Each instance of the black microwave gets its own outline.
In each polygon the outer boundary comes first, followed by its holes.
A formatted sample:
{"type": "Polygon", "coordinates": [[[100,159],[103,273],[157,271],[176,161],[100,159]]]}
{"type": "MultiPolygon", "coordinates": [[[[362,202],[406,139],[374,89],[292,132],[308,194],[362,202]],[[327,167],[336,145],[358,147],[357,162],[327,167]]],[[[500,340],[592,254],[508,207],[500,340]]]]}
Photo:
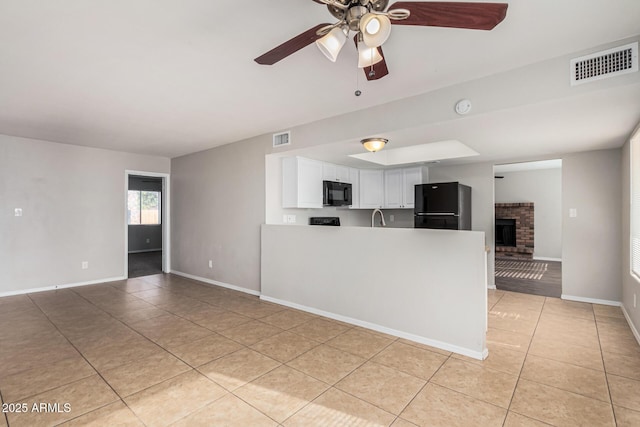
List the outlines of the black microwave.
{"type": "Polygon", "coordinates": [[[332,181],[323,181],[323,206],[347,206],[352,205],[352,184],[332,181]]]}

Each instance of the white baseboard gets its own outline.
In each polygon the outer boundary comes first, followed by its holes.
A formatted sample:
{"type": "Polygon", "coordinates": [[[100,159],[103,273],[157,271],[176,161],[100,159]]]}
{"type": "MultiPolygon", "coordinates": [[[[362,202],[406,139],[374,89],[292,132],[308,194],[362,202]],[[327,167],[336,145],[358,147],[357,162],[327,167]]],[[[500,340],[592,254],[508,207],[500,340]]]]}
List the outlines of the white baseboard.
{"type": "Polygon", "coordinates": [[[256,296],[260,296],[260,292],[222,282],[182,272],[174,270],[171,270],[170,273],[187,278],[195,280],[209,284],[226,288],[256,296]]]}
{"type": "Polygon", "coordinates": [[[158,248],[154,249],[150,249],[138,250],[128,251],[128,254],[144,253],[149,252],[155,252],[162,251],[162,248],[158,248]]]}
{"type": "Polygon", "coordinates": [[[562,294],[561,299],[565,300],[581,302],[596,304],[614,306],[622,306],[621,302],[617,301],[606,300],[589,298],[574,296],[562,294]]]}
{"type": "Polygon", "coordinates": [[[488,288],[486,289],[495,290],[497,289],[495,284],[490,284],[486,287],[488,288]]]}
{"type": "Polygon", "coordinates": [[[261,295],[260,299],[265,301],[274,303],[303,311],[362,327],[390,335],[398,337],[444,350],[449,351],[483,361],[488,355],[488,350],[486,349],[482,352],[475,351],[465,348],[435,340],[392,329],[368,322],[329,312],[279,299],[261,295]]]}
{"type": "Polygon", "coordinates": [[[623,304],[622,306],[621,304],[622,311],[633,334],[639,344],[640,344],[640,334],[631,319],[623,304]]]}
{"type": "Polygon", "coordinates": [[[122,280],[126,280],[126,277],[123,276],[119,277],[114,277],[101,279],[82,282],[73,283],[69,284],[55,285],[44,287],[4,292],[0,292],[0,297],[19,295],[33,293],[55,290],[62,289],[85,286],[118,281],[122,280]]]}
{"type": "Polygon", "coordinates": [[[534,256],[533,259],[536,260],[543,261],[547,261],[562,262],[562,260],[561,258],[543,257],[538,257],[534,256]]]}

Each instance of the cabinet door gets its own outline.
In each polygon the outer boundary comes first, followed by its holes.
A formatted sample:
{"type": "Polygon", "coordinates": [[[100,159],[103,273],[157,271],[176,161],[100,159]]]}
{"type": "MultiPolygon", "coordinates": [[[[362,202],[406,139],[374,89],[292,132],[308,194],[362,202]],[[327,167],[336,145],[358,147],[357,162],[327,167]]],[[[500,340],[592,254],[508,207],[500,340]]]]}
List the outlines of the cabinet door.
{"type": "Polygon", "coordinates": [[[350,179],[350,172],[348,167],[336,165],[336,169],[335,178],[336,181],[340,182],[353,183],[350,179]]]}
{"type": "Polygon", "coordinates": [[[331,181],[336,181],[336,164],[324,163],[322,165],[322,180],[331,181]]]}
{"type": "Polygon", "coordinates": [[[403,171],[399,169],[384,170],[384,208],[403,208],[403,171]]]}
{"type": "Polygon", "coordinates": [[[349,168],[349,180],[348,182],[352,184],[352,205],[348,208],[355,209],[360,208],[360,181],[359,176],[360,170],[353,168],[349,168]]]}
{"type": "Polygon", "coordinates": [[[415,185],[422,184],[422,169],[419,167],[415,168],[411,168],[403,169],[403,208],[414,208],[415,204],[415,185]]]}
{"type": "Polygon", "coordinates": [[[305,208],[321,208],[323,200],[323,187],[322,182],[323,170],[322,163],[312,160],[302,158],[298,158],[298,207],[305,208]]]}
{"type": "Polygon", "coordinates": [[[365,209],[374,209],[383,207],[384,195],[384,176],[382,170],[370,170],[364,169],[360,171],[360,208],[365,209]]]}

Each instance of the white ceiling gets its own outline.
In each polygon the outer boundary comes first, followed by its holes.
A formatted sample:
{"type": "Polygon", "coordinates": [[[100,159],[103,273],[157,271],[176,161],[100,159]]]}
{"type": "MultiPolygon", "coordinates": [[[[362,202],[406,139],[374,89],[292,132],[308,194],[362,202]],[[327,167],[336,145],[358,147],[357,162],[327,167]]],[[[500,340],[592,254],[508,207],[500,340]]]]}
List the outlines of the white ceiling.
{"type": "MultiPolygon", "coordinates": [[[[639,0],[510,0],[506,20],[491,32],[451,29],[395,26],[384,50],[391,75],[369,83],[356,67],[356,51],[347,45],[335,64],[328,61],[312,45],[273,66],[259,66],[252,59],[318,23],[334,21],[324,6],[309,0],[248,1],[208,0],[117,0],[103,1],[71,0],[0,0],[0,133],[67,143],[173,157],[396,100],[591,48],[638,34],[639,0]],[[358,86],[364,93],[359,98],[352,95],[358,86]]],[[[572,129],[580,117],[596,116],[585,104],[573,101],[573,114],[567,114],[566,100],[547,107],[556,108],[563,118],[562,126],[542,142],[531,114],[543,115],[540,120],[552,120],[539,104],[456,121],[456,137],[450,134],[452,124],[431,124],[428,129],[434,140],[458,139],[482,154],[481,158],[509,158],[511,145],[532,144],[532,150],[518,153],[532,155],[549,152],[560,139],[567,146],[598,147],[628,133],[640,116],[638,87],[602,95],[614,108],[621,101],[628,107],[621,118],[612,112],[607,126],[581,120],[581,129],[572,129]],[[485,120],[502,125],[492,130],[485,120]],[[474,134],[473,143],[459,136],[474,134]]],[[[393,135],[410,146],[412,129],[393,135]]]]}

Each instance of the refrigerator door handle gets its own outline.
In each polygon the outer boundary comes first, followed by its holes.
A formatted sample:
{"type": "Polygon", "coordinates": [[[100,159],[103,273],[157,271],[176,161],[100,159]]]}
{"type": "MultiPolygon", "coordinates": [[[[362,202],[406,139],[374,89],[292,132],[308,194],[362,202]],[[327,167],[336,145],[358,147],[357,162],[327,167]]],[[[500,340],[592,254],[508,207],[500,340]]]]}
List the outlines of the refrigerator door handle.
{"type": "Polygon", "coordinates": [[[435,216],[452,216],[457,217],[460,215],[452,212],[444,212],[442,213],[425,213],[419,214],[417,215],[435,216]]]}

